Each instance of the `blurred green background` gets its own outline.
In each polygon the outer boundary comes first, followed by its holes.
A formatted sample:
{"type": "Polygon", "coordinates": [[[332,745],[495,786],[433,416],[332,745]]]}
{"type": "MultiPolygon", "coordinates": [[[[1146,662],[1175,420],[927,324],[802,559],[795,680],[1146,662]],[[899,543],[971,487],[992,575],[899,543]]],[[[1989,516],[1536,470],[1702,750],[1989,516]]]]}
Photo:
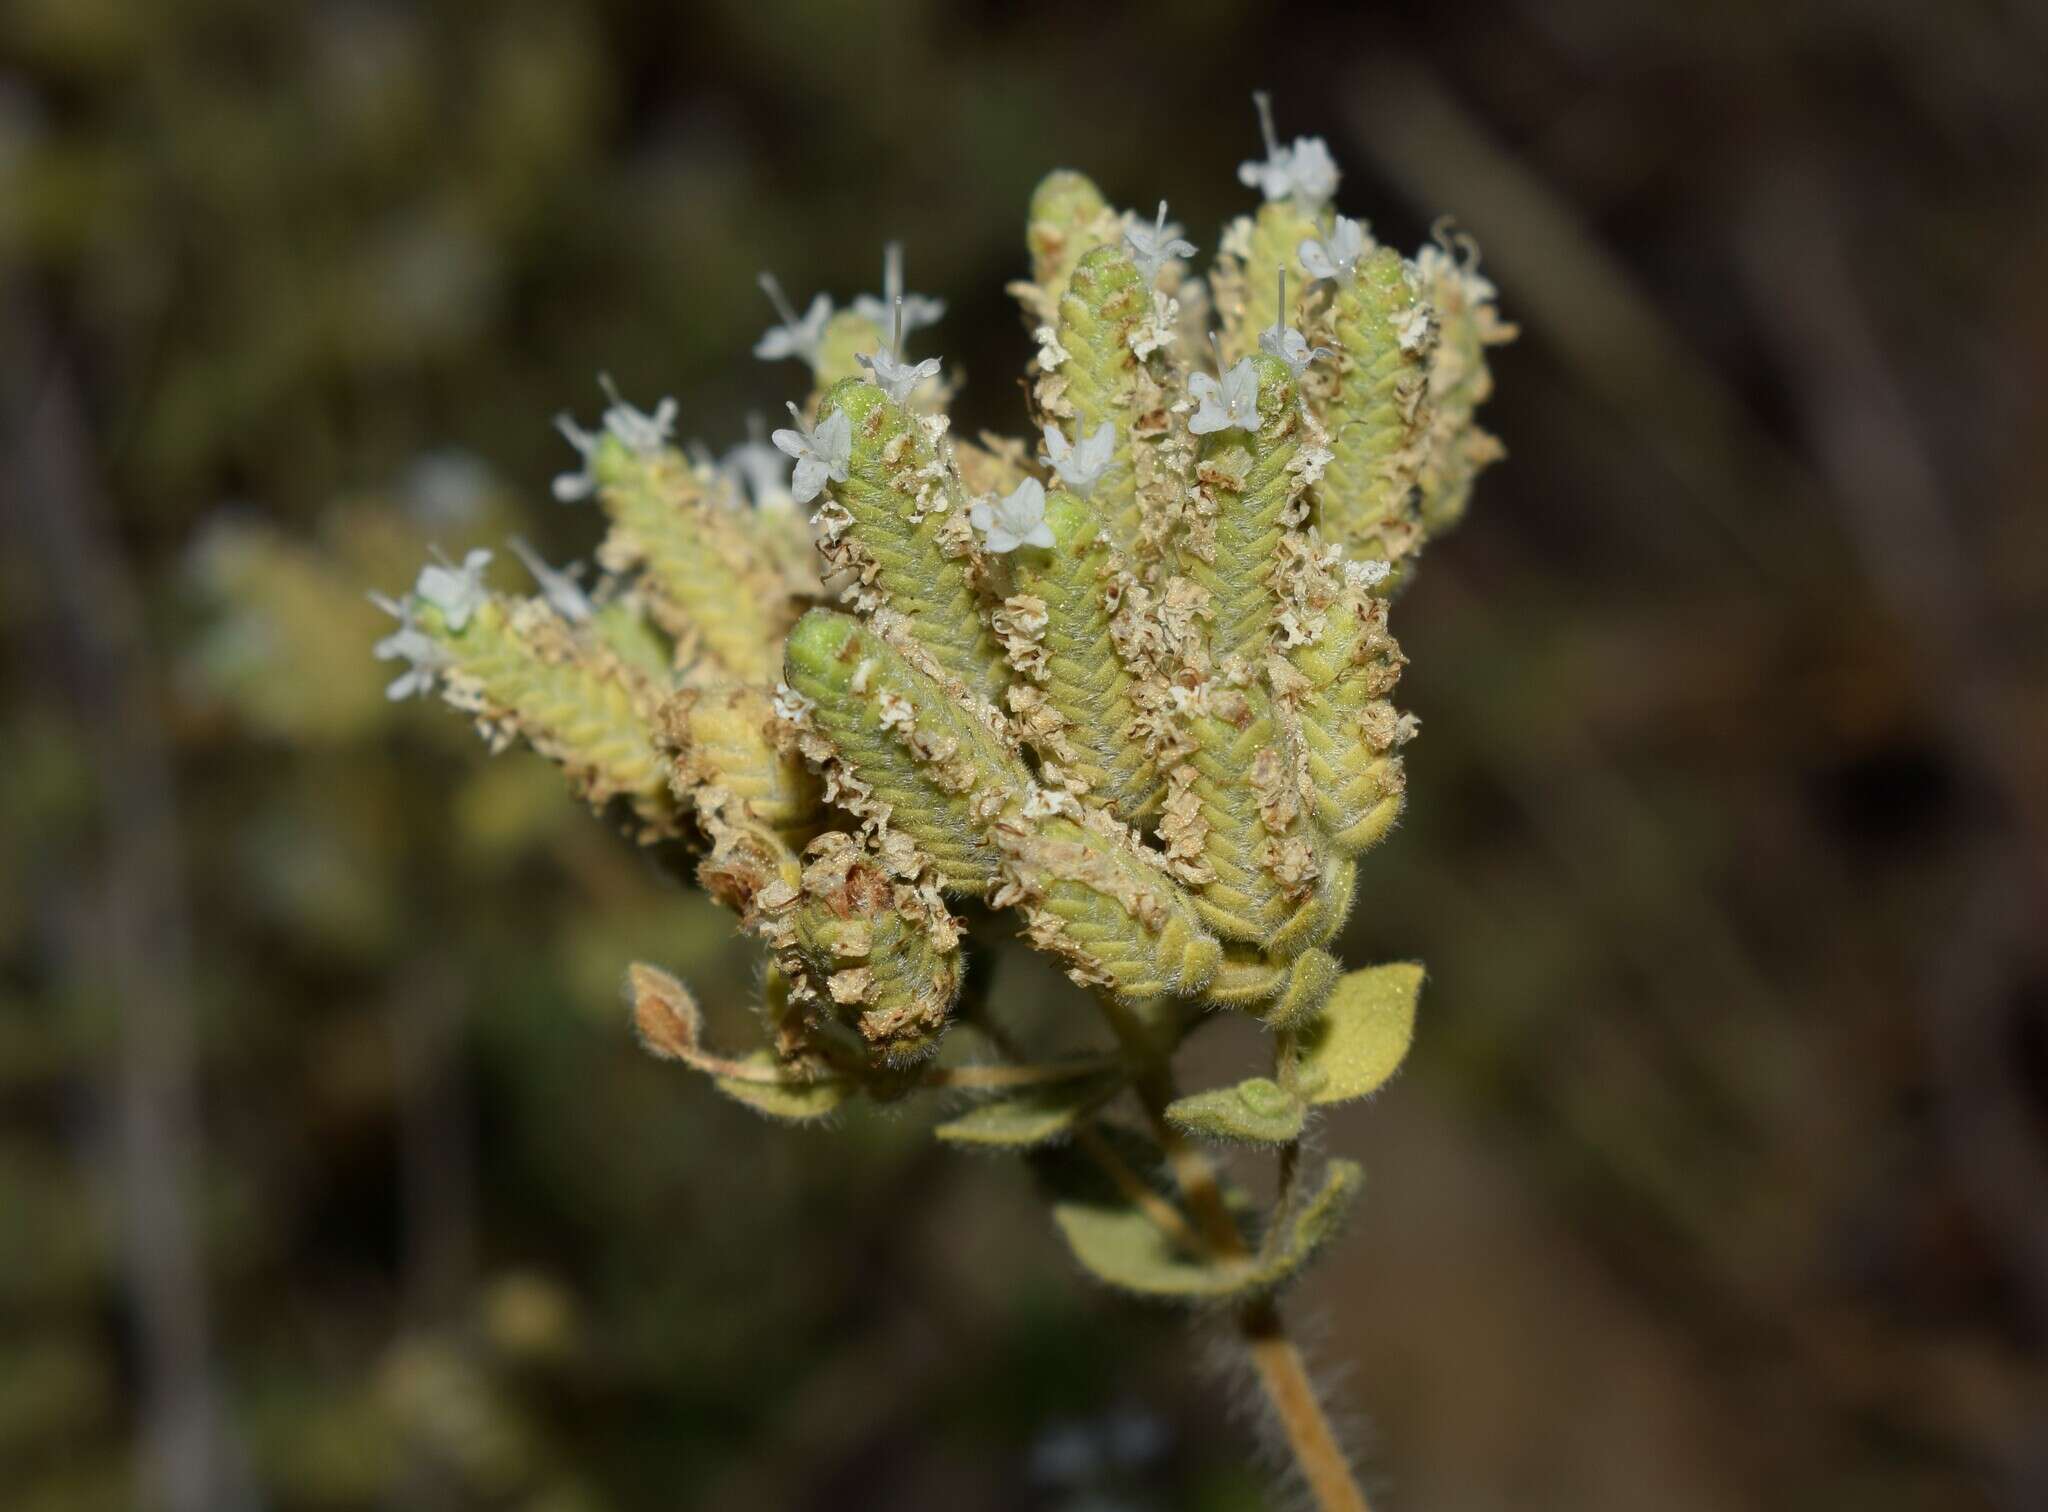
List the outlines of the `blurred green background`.
{"type": "Polygon", "coordinates": [[[622,0],[5,0],[0,5],[0,680],[0,1504],[16,1512],[101,1509],[1246,1508],[1274,1506],[1257,1432],[1205,1329],[1097,1293],[1069,1264],[1017,1166],[934,1150],[921,1113],[856,1114],[827,1135],[769,1126],[636,1051],[616,994],[634,955],[683,971],[715,1014],[739,1011],[756,966],[721,916],[575,807],[533,757],[495,760],[446,709],[385,704],[364,588],[400,589],[430,540],[454,551],[522,529],[556,557],[589,551],[594,521],[548,499],[556,410],[595,411],[599,369],[719,448],[797,391],[797,371],[752,361],[763,266],[803,296],[873,287],[885,238],[907,241],[912,285],[952,302],[936,346],[968,374],[959,423],[1018,429],[1026,337],[1001,287],[1019,272],[1024,198],[1048,167],[1083,167],[1126,204],[1168,199],[1208,255],[1256,142],[1249,90],[1274,89],[1283,132],[1323,132],[1348,171],[1340,202],[1407,247],[1446,211],[1479,237],[1522,341],[1498,354],[1489,422],[1512,452],[1396,609],[1418,742],[1406,824],[1365,866],[1350,959],[1425,958],[1424,1025],[1404,1077],[1326,1135],[1369,1170],[1362,1215],[1296,1301],[1387,1508],[2041,1508],[2048,1500],[2048,9],[2027,3],[1249,5],[634,5],[622,0]]]}

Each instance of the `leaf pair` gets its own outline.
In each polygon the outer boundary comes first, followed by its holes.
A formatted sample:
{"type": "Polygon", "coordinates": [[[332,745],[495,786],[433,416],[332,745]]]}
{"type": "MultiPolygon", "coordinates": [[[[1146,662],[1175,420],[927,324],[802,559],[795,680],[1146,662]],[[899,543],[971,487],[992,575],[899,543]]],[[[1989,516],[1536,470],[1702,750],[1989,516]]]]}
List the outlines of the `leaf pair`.
{"type": "Polygon", "coordinates": [[[1378,1090],[1396,1072],[1412,1041],[1417,1000],[1423,973],[1418,963],[1397,963],[1351,972],[1340,980],[1319,1018],[1298,1032],[1289,1086],[1265,1076],[1183,1097],[1167,1107],[1167,1117],[1181,1130],[1209,1138],[1259,1144],[1283,1144],[1301,1137],[1310,1108],[1354,1100],[1378,1090]]]}

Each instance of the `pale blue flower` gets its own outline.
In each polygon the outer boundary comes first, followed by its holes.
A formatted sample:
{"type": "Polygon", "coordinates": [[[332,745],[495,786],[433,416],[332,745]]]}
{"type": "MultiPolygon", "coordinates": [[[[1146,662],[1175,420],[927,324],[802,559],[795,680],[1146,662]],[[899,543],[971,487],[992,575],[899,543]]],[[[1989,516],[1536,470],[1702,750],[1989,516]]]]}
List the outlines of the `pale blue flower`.
{"type": "Polygon", "coordinates": [[[797,503],[808,503],[822,490],[827,480],[842,482],[848,480],[851,446],[851,421],[843,410],[836,410],[813,430],[805,425],[793,402],[789,408],[795,427],[775,430],[771,438],[775,448],[796,460],[793,481],[793,496],[797,503]]]}
{"type": "Polygon", "coordinates": [[[1124,241],[1147,284],[1155,283],[1166,261],[1191,255],[1197,250],[1194,245],[1179,236],[1179,228],[1167,222],[1167,202],[1163,199],[1159,204],[1155,222],[1149,226],[1130,217],[1126,218],[1124,241]]]}
{"type": "Polygon", "coordinates": [[[1263,91],[1254,94],[1268,156],[1262,160],[1249,160],[1241,164],[1237,173],[1242,184],[1260,189],[1267,202],[1293,198],[1301,209],[1313,213],[1329,201],[1334,194],[1340,174],[1323,138],[1300,137],[1290,146],[1278,142],[1271,115],[1270,96],[1263,91]]]}
{"type": "Polygon", "coordinates": [[[1025,545],[1049,549],[1057,543],[1045,518],[1045,490],[1038,480],[1026,477],[1007,495],[997,501],[976,500],[970,508],[970,524],[984,536],[984,547],[993,554],[1005,554],[1025,545]]]}
{"type": "Polygon", "coordinates": [[[755,507],[769,510],[789,508],[793,503],[790,487],[790,459],[767,441],[764,422],[756,412],[748,417],[750,439],[728,451],[718,463],[718,470],[734,482],[735,491],[743,501],[750,500],[755,507]]]}
{"type": "Polygon", "coordinates": [[[414,624],[412,599],[395,600],[374,591],[368,597],[377,608],[399,620],[399,628],[373,646],[374,657],[380,661],[402,660],[408,663],[407,669],[386,686],[386,697],[393,701],[431,694],[439,671],[449,664],[450,657],[443,647],[414,624]]]}
{"type": "Polygon", "coordinates": [[[422,568],[415,585],[413,598],[439,610],[448,630],[460,634],[477,608],[489,597],[483,582],[483,574],[493,555],[488,549],[476,548],[467,553],[460,568],[443,560],[428,563],[422,568]]]}
{"type": "Polygon", "coordinates": [[[593,465],[601,439],[599,434],[583,430],[567,413],[556,415],[555,427],[578,453],[583,463],[579,471],[559,473],[553,480],[552,491],[555,498],[562,503],[579,502],[590,497],[598,487],[593,465]]]}
{"type": "Polygon", "coordinates": [[[757,280],[781,319],[780,323],[764,333],[753,349],[755,356],[763,361],[798,357],[815,367],[825,327],[833,314],[831,299],[822,293],[814,297],[804,316],[797,315],[774,275],[763,271],[757,280]]]}
{"type": "Polygon", "coordinates": [[[1105,421],[1090,435],[1085,436],[1078,445],[1070,444],[1059,426],[1043,426],[1045,445],[1044,459],[1067,488],[1081,497],[1088,497],[1112,465],[1116,434],[1114,422],[1105,421]]]}
{"type": "Polygon", "coordinates": [[[1356,276],[1357,266],[1370,246],[1366,229],[1361,222],[1339,214],[1331,231],[1325,238],[1306,238],[1299,244],[1298,253],[1303,268],[1312,278],[1337,280],[1348,283],[1356,276]]]}
{"type": "Polygon", "coordinates": [[[1277,324],[1261,332],[1260,349],[1285,363],[1297,381],[1308,365],[1317,359],[1334,355],[1331,349],[1319,346],[1311,349],[1302,333],[1290,327],[1282,327],[1277,324]]]}
{"type": "Polygon", "coordinates": [[[1189,432],[1200,435],[1234,428],[1256,429],[1259,422],[1257,405],[1258,379],[1255,367],[1247,356],[1223,374],[1221,381],[1205,373],[1193,373],[1188,380],[1189,392],[1200,400],[1198,410],[1189,422],[1189,432]]]}
{"type": "Polygon", "coordinates": [[[671,439],[677,410],[676,400],[665,396],[651,414],[640,410],[623,400],[608,374],[600,374],[599,381],[611,403],[603,413],[604,428],[630,451],[644,456],[662,450],[671,439]]]}
{"type": "Polygon", "coordinates": [[[525,566],[541,589],[543,597],[562,618],[574,624],[590,620],[593,612],[591,601],[576,580],[579,564],[571,564],[566,570],[556,570],[548,565],[522,537],[514,536],[508,542],[509,547],[525,566]]]}
{"type": "Polygon", "coordinates": [[[900,322],[892,346],[900,353],[902,340],[916,331],[936,324],[943,316],[946,307],[943,300],[906,292],[904,288],[904,251],[902,242],[891,242],[885,245],[883,291],[879,297],[866,294],[856,296],[851,305],[853,312],[870,322],[880,331],[890,331],[892,319],[900,322]]]}
{"type": "Polygon", "coordinates": [[[856,361],[870,372],[876,384],[896,403],[903,404],[919,384],[938,375],[941,370],[941,361],[936,358],[929,358],[913,365],[901,362],[887,351],[879,351],[873,354],[857,354],[856,361]]]}

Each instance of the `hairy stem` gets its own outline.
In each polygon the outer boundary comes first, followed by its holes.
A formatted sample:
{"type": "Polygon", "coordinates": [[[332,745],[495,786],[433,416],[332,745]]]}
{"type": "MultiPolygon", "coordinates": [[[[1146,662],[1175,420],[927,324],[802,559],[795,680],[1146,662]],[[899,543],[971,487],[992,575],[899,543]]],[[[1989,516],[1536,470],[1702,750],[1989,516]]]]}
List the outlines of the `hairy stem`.
{"type": "MultiPolygon", "coordinates": [[[[1239,1308],[1234,1321],[1266,1398],[1320,1512],[1369,1512],[1369,1505],[1315,1393],[1304,1359],[1288,1332],[1276,1302],[1269,1295],[1239,1308]]],[[[1196,1226],[1214,1255],[1228,1259],[1248,1259],[1250,1251],[1227,1207],[1213,1163],[1165,1118],[1165,1109],[1177,1094],[1166,1050],[1124,1006],[1105,996],[1099,998],[1110,1024],[1133,1061],[1132,1081],[1196,1226]]],[[[1291,1181],[1294,1146],[1283,1153],[1283,1174],[1291,1181]]]]}
{"type": "Polygon", "coordinates": [[[1301,1473],[1322,1512],[1369,1512],[1368,1502],[1318,1400],[1299,1349],[1288,1334],[1276,1304],[1269,1298],[1246,1306],[1236,1321],[1268,1401],[1284,1432],[1301,1473]]]}

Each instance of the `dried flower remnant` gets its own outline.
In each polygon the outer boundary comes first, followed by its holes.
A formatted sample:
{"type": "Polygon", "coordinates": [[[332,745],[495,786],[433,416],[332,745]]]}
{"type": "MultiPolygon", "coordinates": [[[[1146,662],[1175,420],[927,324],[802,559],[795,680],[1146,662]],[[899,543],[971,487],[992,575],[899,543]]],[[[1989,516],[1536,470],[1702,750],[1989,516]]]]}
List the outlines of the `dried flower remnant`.
{"type": "Polygon", "coordinates": [[[766,1116],[807,1123],[855,1099],[947,1089],[979,1100],[936,1130],[947,1141],[1031,1151],[1076,1261],[1113,1286],[1232,1310],[1302,1468],[1326,1508],[1364,1505],[1281,1325],[1274,1296],[1330,1237],[1359,1184],[1356,1166],[1303,1156],[1316,1110],[1376,1090],[1407,1048],[1421,975],[1412,964],[1344,971],[1333,953],[1370,849],[1399,817],[1414,723],[1393,701],[1405,659],[1388,626],[1392,600],[1432,535],[1457,519],[1498,444],[1473,419],[1491,384],[1483,353],[1511,334],[1467,244],[1447,239],[1407,260],[1331,207],[1339,172],[1321,138],[1280,140],[1258,96],[1265,155],[1238,170],[1261,199],[1227,228],[1205,278],[1182,264],[1196,250],[1165,217],[1121,213],[1080,173],[1050,174],[1031,199],[1028,278],[1013,285],[1033,338],[1029,424],[1043,440],[953,436],[936,356],[912,362],[903,343],[944,308],[904,289],[902,248],[885,250],[882,294],[795,310],[771,276],[760,280],[779,316],[755,352],[806,361],[814,387],[784,427],[723,454],[676,448],[672,400],[643,413],[611,390],[597,430],[559,422],[583,466],[555,481],[557,498],[594,499],[608,526],[589,586],[513,542],[540,591],[523,599],[487,587],[488,552],[425,567],[376,655],[406,664],[390,695],[440,693],[497,744],[527,741],[636,836],[693,854],[698,879],[767,953],[754,1047],[714,1051],[687,992],[652,966],[633,967],[628,988],[647,1044],[766,1116]],[[961,1016],[1007,1047],[1006,1005],[968,992],[964,931],[991,914],[1057,963],[1103,1015],[1099,1049],[1047,1059],[955,1056],[961,1016]],[[1270,1062],[1235,1084],[1179,1095],[1170,1054],[1217,1009],[1245,1012],[1266,1028],[1270,1062]],[[1202,1141],[1278,1151],[1279,1199],[1256,1221],[1210,1166],[1202,1141]]]}

